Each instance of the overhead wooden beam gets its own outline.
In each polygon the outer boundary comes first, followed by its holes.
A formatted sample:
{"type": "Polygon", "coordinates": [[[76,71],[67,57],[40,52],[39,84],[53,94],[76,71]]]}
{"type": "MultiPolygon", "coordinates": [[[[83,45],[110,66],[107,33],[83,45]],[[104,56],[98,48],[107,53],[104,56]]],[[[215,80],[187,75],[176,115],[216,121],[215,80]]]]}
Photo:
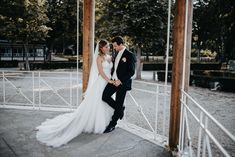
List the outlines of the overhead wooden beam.
{"type": "Polygon", "coordinates": [[[91,55],[94,51],[94,31],[95,13],[95,0],[84,0],[83,9],[83,92],[85,92],[87,87],[89,76],[90,67],[91,59],[92,61],[91,55]]]}

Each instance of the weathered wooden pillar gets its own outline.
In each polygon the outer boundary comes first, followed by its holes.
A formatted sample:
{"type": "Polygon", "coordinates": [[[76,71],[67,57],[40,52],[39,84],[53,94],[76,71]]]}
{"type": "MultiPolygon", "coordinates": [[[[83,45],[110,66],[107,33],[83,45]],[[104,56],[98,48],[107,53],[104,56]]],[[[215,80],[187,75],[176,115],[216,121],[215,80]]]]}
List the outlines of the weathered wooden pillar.
{"type": "Polygon", "coordinates": [[[189,88],[188,87],[189,81],[190,65],[190,61],[191,41],[191,37],[192,17],[191,13],[192,9],[191,4],[192,4],[191,0],[189,0],[188,6],[187,6],[189,10],[187,28],[187,42],[185,56],[186,54],[185,67],[185,77],[183,80],[183,68],[184,60],[183,62],[184,54],[184,44],[185,24],[186,4],[186,0],[176,0],[176,9],[174,22],[173,39],[173,55],[172,76],[172,82],[171,97],[170,118],[169,139],[169,145],[171,150],[177,150],[177,146],[179,143],[179,137],[180,117],[180,113],[181,105],[180,101],[181,97],[181,93],[182,83],[184,84],[184,90],[189,88]],[[184,80],[184,82],[181,81],[184,80]]]}
{"type": "Polygon", "coordinates": [[[94,30],[95,12],[95,0],[84,0],[83,9],[83,91],[84,93],[87,87],[89,76],[90,67],[91,59],[92,61],[91,55],[94,51],[94,30]]]}

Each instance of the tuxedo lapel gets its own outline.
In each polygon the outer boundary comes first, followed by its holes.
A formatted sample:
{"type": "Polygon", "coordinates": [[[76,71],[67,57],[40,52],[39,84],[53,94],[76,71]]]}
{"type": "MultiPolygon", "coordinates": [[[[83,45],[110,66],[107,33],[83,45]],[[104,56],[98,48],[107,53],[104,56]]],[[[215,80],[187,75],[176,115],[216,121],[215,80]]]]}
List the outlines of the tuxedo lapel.
{"type": "Polygon", "coordinates": [[[126,51],[126,49],[125,49],[118,63],[117,69],[118,69],[122,61],[122,59],[125,55],[126,51]]]}

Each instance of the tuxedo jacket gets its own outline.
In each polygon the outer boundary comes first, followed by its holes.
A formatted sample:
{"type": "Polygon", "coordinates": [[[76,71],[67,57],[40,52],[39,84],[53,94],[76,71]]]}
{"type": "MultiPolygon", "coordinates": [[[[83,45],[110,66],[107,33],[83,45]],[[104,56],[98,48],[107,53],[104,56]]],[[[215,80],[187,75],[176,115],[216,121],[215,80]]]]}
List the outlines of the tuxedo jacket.
{"type": "MultiPolygon", "coordinates": [[[[135,69],[136,57],[133,53],[126,49],[125,49],[119,61],[116,71],[118,79],[122,82],[122,86],[124,86],[127,90],[131,90],[132,81],[131,78],[135,73],[135,69]]],[[[115,59],[114,57],[113,67],[111,72],[112,76],[114,71],[115,65],[115,59]]]]}

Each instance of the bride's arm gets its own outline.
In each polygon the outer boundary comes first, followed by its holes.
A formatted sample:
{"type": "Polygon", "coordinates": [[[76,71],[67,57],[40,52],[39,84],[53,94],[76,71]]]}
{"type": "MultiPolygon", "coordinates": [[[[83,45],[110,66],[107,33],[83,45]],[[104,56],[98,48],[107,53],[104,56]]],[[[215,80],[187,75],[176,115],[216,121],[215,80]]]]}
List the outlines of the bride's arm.
{"type": "Polygon", "coordinates": [[[112,84],[113,82],[113,81],[109,79],[106,75],[103,70],[102,64],[103,58],[100,56],[98,56],[97,59],[97,65],[98,71],[102,78],[106,80],[107,82],[112,84]]]}

